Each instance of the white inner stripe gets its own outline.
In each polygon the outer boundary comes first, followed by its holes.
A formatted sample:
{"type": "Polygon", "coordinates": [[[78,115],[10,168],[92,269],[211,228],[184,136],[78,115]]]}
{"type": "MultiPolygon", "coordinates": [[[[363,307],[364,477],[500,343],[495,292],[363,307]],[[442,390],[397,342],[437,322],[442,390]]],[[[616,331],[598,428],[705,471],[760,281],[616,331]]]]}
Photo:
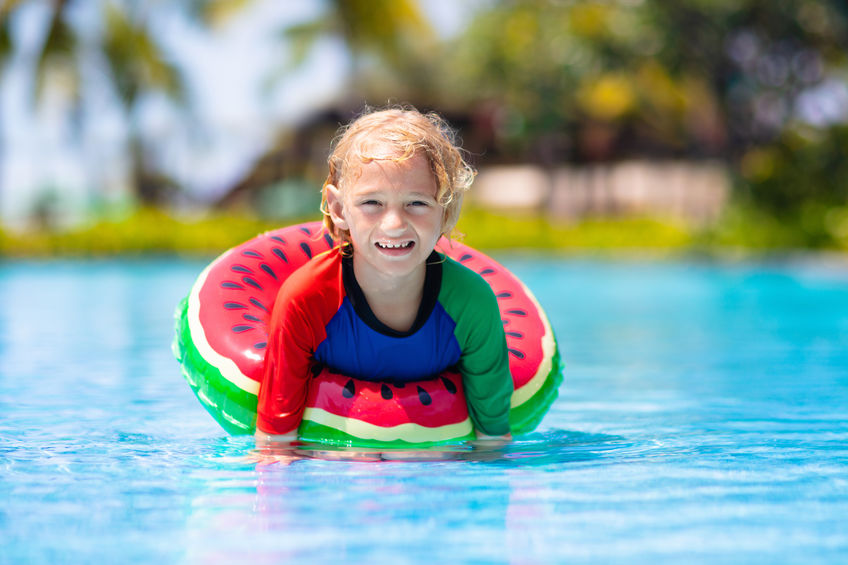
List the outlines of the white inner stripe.
{"type": "Polygon", "coordinates": [[[385,427],[376,425],[353,418],[339,416],[318,408],[309,407],[304,410],[303,419],[330,427],[361,439],[385,441],[402,440],[413,443],[446,441],[462,437],[472,433],[473,429],[471,422],[468,418],[461,422],[433,428],[411,423],[406,423],[391,427],[385,427]]]}
{"type": "Polygon", "coordinates": [[[548,320],[543,310],[533,294],[524,284],[519,281],[524,291],[533,303],[544,328],[544,333],[542,337],[542,361],[536,373],[531,380],[519,389],[514,391],[512,395],[510,404],[511,408],[517,407],[524,403],[540,390],[544,383],[552,367],[552,363],[555,344],[552,330],[548,320]]]}
{"type": "MultiPolygon", "coordinates": [[[[203,358],[211,365],[217,368],[224,378],[240,389],[254,395],[258,395],[260,383],[244,375],[233,360],[218,353],[209,344],[199,318],[200,306],[199,293],[205,282],[212,268],[227,257],[233,251],[231,250],[223,254],[204,269],[193,286],[189,296],[187,313],[190,333],[192,341],[203,358]]],[[[211,328],[215,331],[226,331],[226,328],[211,328]]]]}

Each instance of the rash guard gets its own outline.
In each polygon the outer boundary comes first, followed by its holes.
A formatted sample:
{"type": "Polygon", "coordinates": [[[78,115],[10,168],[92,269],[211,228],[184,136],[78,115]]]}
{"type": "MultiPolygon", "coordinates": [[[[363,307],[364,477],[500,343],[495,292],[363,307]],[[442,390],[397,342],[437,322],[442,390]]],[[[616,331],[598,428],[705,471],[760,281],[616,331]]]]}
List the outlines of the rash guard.
{"type": "Polygon", "coordinates": [[[358,379],[399,383],[435,377],[447,368],[455,367],[462,373],[470,417],[476,429],[487,435],[503,435],[509,432],[508,414],[513,385],[508,363],[506,342],[496,299],[489,285],[477,274],[451,259],[434,251],[427,260],[423,297],[413,326],[407,332],[399,332],[385,325],[373,314],[355,277],[351,258],[343,255],[338,247],[314,258],[290,276],[281,286],[272,312],[264,375],[259,394],[257,428],[269,434],[286,434],[297,428],[302,417],[313,366],[319,364],[358,379]]]}

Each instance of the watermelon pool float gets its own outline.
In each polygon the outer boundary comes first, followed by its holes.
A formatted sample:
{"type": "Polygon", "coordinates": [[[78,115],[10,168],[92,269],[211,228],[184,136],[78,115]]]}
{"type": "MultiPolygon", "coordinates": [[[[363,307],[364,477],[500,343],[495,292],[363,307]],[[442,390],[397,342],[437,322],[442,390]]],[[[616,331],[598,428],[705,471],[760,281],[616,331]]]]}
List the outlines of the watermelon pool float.
{"type": "MultiPolygon", "coordinates": [[[[249,434],[255,431],[257,397],[262,377],[268,334],[267,325],[280,284],[294,271],[312,257],[334,247],[334,242],[318,221],[270,231],[229,250],[206,267],[178,308],[174,349],[184,376],[202,404],[223,428],[233,434],[249,434]]],[[[313,373],[299,436],[302,441],[339,445],[374,446],[422,446],[455,442],[475,437],[464,395],[461,375],[447,370],[437,378],[400,384],[363,381],[324,369],[313,373]]],[[[497,298],[505,331],[514,391],[511,401],[510,426],[513,435],[529,432],[537,426],[555,398],[562,378],[558,348],[548,320],[530,291],[512,274],[489,257],[465,245],[441,239],[436,249],[481,275],[490,284],[497,298]]]]}

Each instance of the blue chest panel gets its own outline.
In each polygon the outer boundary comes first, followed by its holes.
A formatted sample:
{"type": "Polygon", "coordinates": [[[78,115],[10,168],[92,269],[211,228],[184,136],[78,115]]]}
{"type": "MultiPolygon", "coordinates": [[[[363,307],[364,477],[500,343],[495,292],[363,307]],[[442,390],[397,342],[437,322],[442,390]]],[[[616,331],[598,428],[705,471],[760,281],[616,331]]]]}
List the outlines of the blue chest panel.
{"type": "Polygon", "coordinates": [[[350,376],[367,380],[410,381],[431,377],[456,364],[460,358],[461,351],[454,335],[455,323],[440,304],[436,304],[426,322],[411,335],[392,336],[379,332],[364,322],[357,314],[349,299],[345,297],[340,308],[326,326],[326,338],[315,351],[316,359],[330,368],[350,376]]]}

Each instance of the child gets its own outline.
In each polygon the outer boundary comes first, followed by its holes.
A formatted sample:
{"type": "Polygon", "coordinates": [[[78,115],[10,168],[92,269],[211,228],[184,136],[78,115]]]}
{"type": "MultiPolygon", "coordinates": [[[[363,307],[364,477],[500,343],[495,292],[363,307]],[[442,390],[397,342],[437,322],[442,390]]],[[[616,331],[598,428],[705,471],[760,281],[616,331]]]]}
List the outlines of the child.
{"type": "Polygon", "coordinates": [[[317,362],[349,376],[367,380],[411,381],[431,377],[454,365],[462,372],[469,412],[478,438],[509,437],[509,407],[513,385],[508,363],[505,337],[496,300],[488,284],[477,274],[433,250],[440,236],[450,236],[458,218],[463,194],[470,185],[475,174],[452,141],[453,133],[440,117],[411,110],[390,109],[364,114],[342,131],[329,158],[329,174],[321,192],[325,226],[341,245],[316,257],[289,277],[279,290],[271,318],[263,382],[259,391],[257,439],[293,441],[302,417],[313,364],[317,362]]]}

